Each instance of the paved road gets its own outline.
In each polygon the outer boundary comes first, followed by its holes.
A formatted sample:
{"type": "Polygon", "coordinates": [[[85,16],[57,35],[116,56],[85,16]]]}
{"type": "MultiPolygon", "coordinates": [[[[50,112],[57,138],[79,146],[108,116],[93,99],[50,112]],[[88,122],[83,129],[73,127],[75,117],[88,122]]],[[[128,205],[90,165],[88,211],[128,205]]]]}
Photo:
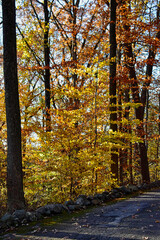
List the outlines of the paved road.
{"type": "Polygon", "coordinates": [[[74,218],[68,221],[62,222],[62,223],[47,227],[42,227],[38,224],[31,229],[31,231],[24,235],[9,234],[4,237],[3,240],[16,239],[53,240],[109,240],[152,240],[160,240],[160,190],[156,190],[144,194],[137,197],[108,206],[101,206],[94,209],[90,212],[78,218],[74,218]]]}

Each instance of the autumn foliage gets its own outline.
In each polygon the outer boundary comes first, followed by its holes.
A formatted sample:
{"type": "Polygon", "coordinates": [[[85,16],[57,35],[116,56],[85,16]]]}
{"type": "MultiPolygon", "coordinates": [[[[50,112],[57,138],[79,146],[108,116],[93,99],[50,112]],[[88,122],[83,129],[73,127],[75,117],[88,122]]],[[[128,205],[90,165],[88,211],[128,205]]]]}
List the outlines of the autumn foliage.
{"type": "MultiPolygon", "coordinates": [[[[22,5],[21,1],[17,1],[17,33],[19,88],[22,134],[22,148],[24,179],[24,188],[26,201],[31,208],[55,201],[59,203],[83,193],[88,195],[104,191],[121,184],[138,184],[147,179],[146,174],[143,170],[143,158],[147,157],[147,162],[151,181],[159,178],[160,158],[160,112],[159,63],[159,41],[160,37],[159,26],[159,4],[155,1],[116,1],[116,59],[110,59],[110,44],[109,40],[110,32],[110,2],[97,0],[82,2],[78,0],[52,1],[25,0],[22,5]],[[110,95],[110,66],[114,61],[116,65],[116,75],[112,82],[117,83],[116,96],[110,95]],[[117,155],[118,163],[118,180],[111,170],[113,154],[117,155]],[[117,115],[117,119],[114,123],[110,117],[114,110],[117,115]],[[111,100],[114,96],[117,104],[111,109],[111,100]],[[117,124],[117,131],[111,130],[111,124],[117,124]],[[142,156],[142,148],[146,150],[146,156],[142,156]]],[[[2,202],[6,197],[6,126],[4,110],[4,87],[1,79],[0,104],[0,192],[2,202]]]]}

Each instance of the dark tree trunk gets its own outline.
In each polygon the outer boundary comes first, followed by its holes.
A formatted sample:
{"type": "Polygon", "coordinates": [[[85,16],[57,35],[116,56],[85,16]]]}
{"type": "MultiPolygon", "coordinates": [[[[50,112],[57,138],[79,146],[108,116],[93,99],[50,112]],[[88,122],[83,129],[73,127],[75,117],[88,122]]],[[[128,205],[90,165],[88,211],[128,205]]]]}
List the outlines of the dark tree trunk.
{"type": "MultiPolygon", "coordinates": [[[[116,47],[117,49],[116,42],[116,0],[111,0],[111,4],[110,9],[111,7],[110,16],[110,86],[109,90],[110,96],[110,129],[114,132],[118,131],[117,130],[117,119],[116,92],[116,47]]],[[[118,154],[117,149],[113,148],[112,150],[111,157],[112,164],[111,165],[111,170],[114,175],[115,178],[118,179],[118,154]]]]}
{"type": "MultiPolygon", "coordinates": [[[[119,127],[119,131],[121,132],[123,131],[122,126],[122,93],[121,84],[120,80],[119,80],[118,99],[118,113],[119,113],[118,117],[119,127]]],[[[123,152],[122,148],[120,148],[119,153],[119,164],[120,162],[119,171],[119,176],[120,184],[123,185],[123,168],[124,170],[123,165],[123,152]]],[[[122,140],[123,142],[123,139],[122,140]]]]}
{"type": "MultiPolygon", "coordinates": [[[[142,105],[136,108],[135,107],[135,111],[136,119],[140,120],[141,122],[137,127],[137,132],[138,136],[142,139],[143,142],[139,143],[139,147],[141,163],[141,167],[142,181],[145,182],[150,182],[149,170],[147,153],[147,149],[145,144],[144,131],[144,127],[142,122],[144,118],[144,106],[142,105]]],[[[139,94],[139,88],[137,79],[134,66],[133,60],[133,56],[132,47],[130,43],[126,43],[128,44],[125,44],[125,53],[127,57],[128,61],[126,63],[129,73],[130,79],[132,79],[131,86],[132,93],[133,99],[135,103],[141,103],[141,100],[139,94]]],[[[126,28],[127,30],[129,29],[127,28],[126,28]]]]}
{"type": "Polygon", "coordinates": [[[44,79],[45,81],[45,101],[46,119],[46,130],[47,132],[51,131],[51,122],[50,105],[50,55],[49,38],[49,19],[48,4],[48,0],[44,0],[44,15],[45,19],[44,36],[44,51],[45,69],[44,79]]]}
{"type": "Polygon", "coordinates": [[[7,125],[7,142],[8,146],[7,163],[7,189],[8,205],[8,209],[11,213],[16,209],[21,209],[25,207],[24,195],[23,188],[22,160],[21,143],[21,126],[20,113],[19,102],[18,87],[17,64],[16,39],[16,29],[15,20],[16,16],[15,7],[15,0],[2,0],[3,18],[3,32],[4,54],[4,70],[5,92],[6,113],[7,125]]]}

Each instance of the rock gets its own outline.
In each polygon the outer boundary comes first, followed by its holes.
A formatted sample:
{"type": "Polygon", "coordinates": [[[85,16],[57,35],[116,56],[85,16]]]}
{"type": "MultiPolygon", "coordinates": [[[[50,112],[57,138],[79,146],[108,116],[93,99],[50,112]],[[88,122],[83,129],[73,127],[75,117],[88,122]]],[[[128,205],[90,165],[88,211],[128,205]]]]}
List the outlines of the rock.
{"type": "Polygon", "coordinates": [[[14,218],[10,213],[6,213],[1,219],[1,221],[2,225],[1,223],[2,228],[6,229],[4,228],[11,227],[14,223],[14,218]]]}
{"type": "Polygon", "coordinates": [[[110,200],[109,192],[107,191],[106,191],[102,193],[104,200],[102,201],[106,202],[110,200]]]}
{"type": "Polygon", "coordinates": [[[38,208],[36,211],[36,213],[39,213],[43,216],[50,216],[52,214],[57,214],[62,213],[63,208],[62,204],[50,204],[46,205],[43,207],[38,208]]]}
{"type": "Polygon", "coordinates": [[[160,186],[160,180],[158,180],[154,182],[156,183],[159,188],[160,186]]]}
{"type": "Polygon", "coordinates": [[[120,187],[119,189],[122,193],[126,195],[132,193],[130,192],[132,191],[124,186],[120,187]]]}
{"type": "Polygon", "coordinates": [[[43,214],[42,216],[39,212],[33,212],[33,214],[32,219],[34,219],[30,221],[34,221],[39,220],[43,218],[43,214]]]}
{"type": "Polygon", "coordinates": [[[45,211],[49,213],[50,211],[50,214],[57,214],[62,213],[63,208],[62,204],[49,204],[45,206],[45,211]]]}
{"type": "Polygon", "coordinates": [[[115,188],[113,189],[112,189],[110,193],[111,193],[111,195],[112,199],[122,197],[122,194],[120,190],[121,189],[115,188]]]}
{"type": "Polygon", "coordinates": [[[13,220],[13,218],[11,214],[10,213],[6,213],[1,219],[1,222],[6,222],[12,220],[13,220]]]}
{"type": "Polygon", "coordinates": [[[90,201],[86,199],[84,203],[84,207],[85,205],[86,207],[91,205],[92,204],[91,201],[90,201]]]}
{"type": "Polygon", "coordinates": [[[75,204],[73,200],[69,200],[64,203],[65,206],[71,205],[74,205],[75,204]]]}
{"type": "Polygon", "coordinates": [[[85,201],[85,199],[81,197],[80,197],[75,201],[76,205],[78,205],[83,206],[85,201]]]}
{"type": "Polygon", "coordinates": [[[105,200],[105,196],[102,194],[95,194],[94,196],[94,200],[95,198],[101,200],[99,201],[104,201],[105,200]]]}
{"type": "Polygon", "coordinates": [[[3,233],[6,228],[7,230],[7,224],[4,222],[0,222],[0,233],[3,233]]]}
{"type": "Polygon", "coordinates": [[[116,192],[118,193],[115,193],[115,198],[120,198],[124,195],[120,192],[116,192]]]}
{"type": "Polygon", "coordinates": [[[107,196],[109,195],[109,192],[108,191],[104,191],[102,194],[102,195],[107,196]]]}
{"type": "Polygon", "coordinates": [[[69,210],[67,206],[63,204],[62,205],[62,213],[64,211],[69,212],[69,210]]]}
{"type": "Polygon", "coordinates": [[[156,182],[152,182],[151,184],[150,182],[150,187],[153,188],[159,187],[157,183],[156,182]]]}
{"type": "Polygon", "coordinates": [[[75,211],[76,210],[75,206],[76,208],[76,205],[71,204],[73,205],[68,205],[68,209],[71,211],[75,211]]]}
{"type": "Polygon", "coordinates": [[[112,189],[111,192],[112,194],[116,194],[116,193],[120,192],[120,189],[116,188],[112,189]]]}
{"type": "Polygon", "coordinates": [[[15,217],[13,222],[13,226],[16,227],[18,227],[21,223],[19,219],[15,217]]]}
{"type": "Polygon", "coordinates": [[[90,196],[87,196],[87,200],[91,202],[94,198],[91,194],[90,196]]]}
{"type": "Polygon", "coordinates": [[[34,221],[36,221],[37,219],[41,219],[36,216],[41,216],[42,218],[42,215],[38,212],[28,212],[26,213],[27,221],[31,222],[34,221]]]}
{"type": "Polygon", "coordinates": [[[99,205],[101,202],[98,198],[94,198],[92,201],[92,204],[95,205],[99,205]]]}
{"type": "Polygon", "coordinates": [[[36,210],[36,213],[40,213],[41,215],[45,215],[46,211],[45,206],[41,207],[36,210]]]}
{"type": "Polygon", "coordinates": [[[68,205],[68,209],[71,211],[74,211],[79,210],[83,207],[82,206],[78,205],[68,205]]]}
{"type": "Polygon", "coordinates": [[[26,218],[26,212],[23,208],[22,210],[17,210],[11,215],[15,218],[17,218],[21,221],[26,218]]]}
{"type": "Polygon", "coordinates": [[[144,183],[143,185],[142,183],[142,188],[140,189],[144,190],[148,190],[151,189],[150,184],[144,183]]]}
{"type": "Polygon", "coordinates": [[[110,192],[108,196],[110,200],[115,199],[116,198],[115,194],[114,194],[110,192]]]}
{"type": "Polygon", "coordinates": [[[138,187],[134,185],[130,185],[129,184],[128,189],[133,192],[137,192],[138,191],[138,187]]]}
{"type": "Polygon", "coordinates": [[[91,205],[91,201],[88,199],[86,195],[79,195],[79,196],[75,202],[76,205],[84,206],[88,206],[91,205]]]}
{"type": "Polygon", "coordinates": [[[79,198],[83,198],[86,199],[88,197],[86,195],[82,194],[78,196],[77,199],[79,198]]]}
{"type": "Polygon", "coordinates": [[[157,181],[150,183],[150,187],[152,188],[156,188],[160,187],[160,181],[158,179],[157,181]]]}

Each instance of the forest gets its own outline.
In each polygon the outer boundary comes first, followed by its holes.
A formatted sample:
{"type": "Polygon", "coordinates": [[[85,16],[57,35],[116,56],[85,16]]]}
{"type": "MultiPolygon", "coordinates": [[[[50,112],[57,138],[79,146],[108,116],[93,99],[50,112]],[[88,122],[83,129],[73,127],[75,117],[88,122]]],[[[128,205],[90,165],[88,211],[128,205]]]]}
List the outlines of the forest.
{"type": "Polygon", "coordinates": [[[67,200],[74,199],[81,194],[89,195],[109,190],[117,186],[132,184],[148,183],[160,179],[160,64],[159,60],[160,52],[160,2],[156,0],[26,0],[2,0],[3,45],[1,47],[0,70],[1,74],[0,83],[0,207],[0,212],[7,208],[11,211],[28,206],[32,209],[50,202],[57,202],[62,203],[67,200]]]}

